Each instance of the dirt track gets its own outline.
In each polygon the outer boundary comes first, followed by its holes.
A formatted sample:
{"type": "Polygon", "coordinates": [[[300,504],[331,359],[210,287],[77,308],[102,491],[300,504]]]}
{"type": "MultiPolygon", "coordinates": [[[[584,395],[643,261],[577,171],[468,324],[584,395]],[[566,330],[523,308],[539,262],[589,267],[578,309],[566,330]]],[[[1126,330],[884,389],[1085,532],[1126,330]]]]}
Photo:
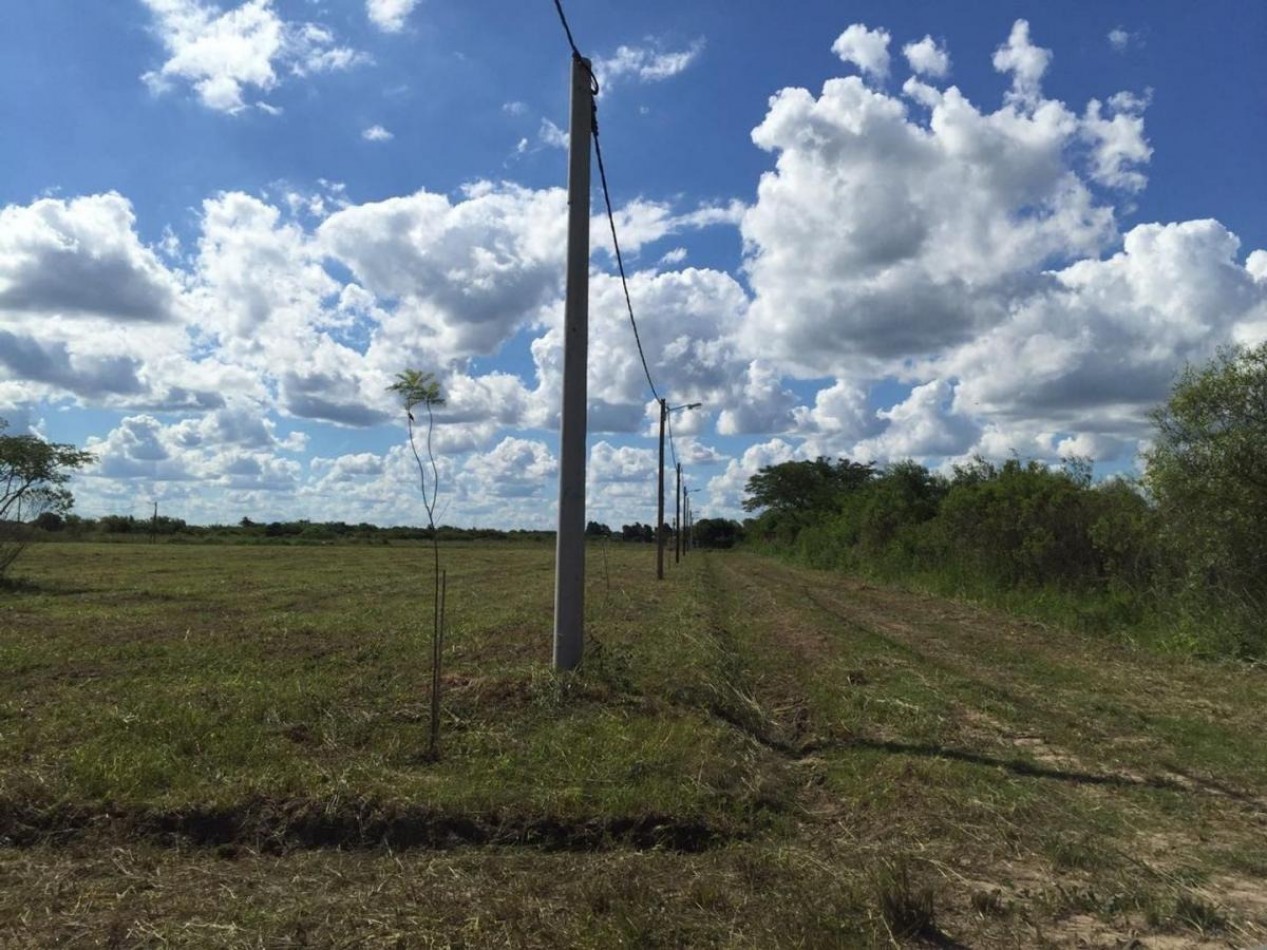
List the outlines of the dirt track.
{"type": "MultiPolygon", "coordinates": [[[[1267,763],[1261,738],[1261,700],[1267,696],[1267,671],[1171,659],[947,600],[743,555],[715,559],[714,582],[726,594],[733,622],[753,625],[785,652],[787,669],[769,668],[755,694],[769,710],[797,709],[802,746],[812,764],[830,775],[834,761],[862,748],[891,754],[894,758],[957,763],[1009,776],[1031,814],[1031,825],[1008,828],[1018,803],[1000,794],[991,825],[989,807],[939,840],[925,837],[921,845],[944,863],[947,891],[998,892],[1018,908],[1045,905],[1053,912],[1044,924],[1034,917],[1031,938],[1059,945],[1120,946],[1138,938],[1144,946],[1256,946],[1267,939],[1267,763]],[[1225,913],[1226,924],[1180,935],[1167,933],[1154,907],[1130,908],[1129,888],[1120,880],[1132,876],[1164,885],[1189,884],[1192,895],[1225,913]],[[803,695],[803,685],[828,670],[847,692],[872,696],[827,710],[803,695]],[[1095,816],[1094,827],[1078,828],[1081,815],[1095,816]]],[[[856,799],[815,792],[815,815],[856,821],[856,799]]],[[[963,928],[988,943],[1005,938],[977,916],[963,928]]],[[[944,824],[955,825],[954,803],[942,801],[944,824]]],[[[937,810],[923,795],[912,797],[922,809],[937,810]]],[[[965,817],[982,804],[981,796],[963,807],[965,817]]]]}

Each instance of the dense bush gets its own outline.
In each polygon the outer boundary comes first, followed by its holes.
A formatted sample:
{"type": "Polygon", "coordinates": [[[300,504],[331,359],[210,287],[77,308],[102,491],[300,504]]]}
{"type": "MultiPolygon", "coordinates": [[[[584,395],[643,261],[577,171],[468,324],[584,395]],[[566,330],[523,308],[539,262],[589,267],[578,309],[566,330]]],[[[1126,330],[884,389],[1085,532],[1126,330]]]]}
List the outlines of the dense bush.
{"type": "Polygon", "coordinates": [[[751,536],[812,566],[846,570],[887,580],[915,581],[944,593],[988,596],[1030,591],[1034,603],[1061,612],[1060,618],[1098,631],[1151,620],[1157,611],[1148,606],[1169,589],[1165,555],[1159,543],[1156,511],[1135,484],[1120,478],[1093,485],[1089,462],[1072,458],[1059,468],[1013,458],[999,465],[977,457],[945,477],[909,459],[871,473],[810,510],[797,512],[804,525],[790,534],[786,515],[764,513],[748,525],[751,536]]]}
{"type": "Polygon", "coordinates": [[[1037,462],[1012,459],[997,467],[980,459],[956,472],[937,516],[949,555],[968,570],[1006,586],[1049,584],[1073,589],[1100,580],[1101,566],[1091,533],[1095,512],[1089,465],[1074,463],[1055,471],[1037,462]]]}
{"type": "Polygon", "coordinates": [[[1197,653],[1259,658],[1267,654],[1267,441],[1267,343],[1256,348],[1226,350],[1206,367],[1186,369],[1167,402],[1153,413],[1156,435],[1141,483],[1117,477],[1094,485],[1088,461],[1071,458],[1060,468],[1014,458],[999,464],[977,457],[943,477],[910,460],[883,469],[845,459],[789,462],[763,469],[749,481],[745,508],[759,514],[746,525],[753,542],[793,555],[814,566],[844,569],[892,579],[914,580],[945,592],[989,596],[1026,609],[1057,610],[1061,618],[1092,629],[1160,636],[1163,642],[1197,653]]]}
{"type": "Polygon", "coordinates": [[[714,518],[701,518],[691,526],[691,541],[697,547],[723,549],[731,548],[743,538],[743,528],[738,522],[728,519],[714,518]]]}
{"type": "Polygon", "coordinates": [[[1177,383],[1169,401],[1153,414],[1158,436],[1147,456],[1147,485],[1157,505],[1162,540],[1179,590],[1179,607],[1190,628],[1206,631],[1218,628],[1222,649],[1244,655],[1262,655],[1267,649],[1267,469],[1267,343],[1252,349],[1228,349],[1205,367],[1187,369],[1177,383]]]}

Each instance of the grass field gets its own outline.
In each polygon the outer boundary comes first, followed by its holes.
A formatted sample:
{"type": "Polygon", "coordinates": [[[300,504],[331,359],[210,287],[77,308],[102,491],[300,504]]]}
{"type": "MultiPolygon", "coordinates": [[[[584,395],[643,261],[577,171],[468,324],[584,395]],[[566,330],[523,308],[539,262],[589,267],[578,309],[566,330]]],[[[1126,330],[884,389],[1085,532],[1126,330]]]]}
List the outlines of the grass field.
{"type": "Polygon", "coordinates": [[[32,549],[16,569],[22,583],[0,597],[0,945],[255,947],[344,946],[973,946],[1255,946],[1267,942],[1267,744],[1261,739],[1267,670],[1169,659],[937,599],[872,586],[743,554],[695,553],[655,582],[653,548],[631,544],[589,549],[586,669],[568,677],[550,672],[553,548],[530,544],[448,546],[449,615],[440,760],[428,761],[428,549],[405,546],[226,547],[59,544],[32,549]]]}

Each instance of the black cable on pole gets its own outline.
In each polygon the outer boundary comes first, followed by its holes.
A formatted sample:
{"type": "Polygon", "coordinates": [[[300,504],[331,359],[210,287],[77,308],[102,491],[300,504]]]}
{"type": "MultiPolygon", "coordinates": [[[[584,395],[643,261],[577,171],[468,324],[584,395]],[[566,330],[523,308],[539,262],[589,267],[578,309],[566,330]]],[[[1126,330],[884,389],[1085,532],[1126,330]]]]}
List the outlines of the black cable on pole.
{"type": "MultiPolygon", "coordinates": [[[[592,69],[589,60],[582,56],[575,42],[560,0],[554,0],[555,7],[566,36],[574,60],[581,63],[589,75],[592,96],[597,96],[599,92],[599,84],[597,78],[592,69]]],[[[597,106],[595,102],[592,109],[593,119],[593,129],[597,131],[597,106]]]]}
{"type": "MultiPolygon", "coordinates": [[[[650,373],[633,310],[623,258],[618,239],[613,210],[601,147],[597,117],[597,104],[594,108],[595,117],[592,133],[595,151],[614,250],[630,321],[644,374],[653,397],[659,402],[661,398],[650,373]]],[[[576,44],[565,14],[561,0],[554,0],[554,4],[573,55],[578,60],[585,60],[576,44]]],[[[598,92],[598,81],[590,70],[592,91],[595,96],[598,92]]]]}
{"type": "Polygon", "coordinates": [[[672,413],[669,413],[667,421],[668,423],[668,430],[669,442],[673,460],[675,467],[679,464],[679,460],[676,450],[672,424],[672,413]]]}
{"type": "Polygon", "coordinates": [[[554,0],[555,5],[558,15],[563,27],[568,42],[574,57],[578,59],[583,59],[575,42],[573,36],[560,0],[554,0]]]}
{"type": "Polygon", "coordinates": [[[597,128],[595,125],[594,134],[594,144],[607,213],[612,236],[615,255],[620,275],[630,321],[645,377],[652,394],[659,403],[661,398],[652,379],[646,359],[633,311],[623,259],[618,241],[612,206],[597,128]]]}

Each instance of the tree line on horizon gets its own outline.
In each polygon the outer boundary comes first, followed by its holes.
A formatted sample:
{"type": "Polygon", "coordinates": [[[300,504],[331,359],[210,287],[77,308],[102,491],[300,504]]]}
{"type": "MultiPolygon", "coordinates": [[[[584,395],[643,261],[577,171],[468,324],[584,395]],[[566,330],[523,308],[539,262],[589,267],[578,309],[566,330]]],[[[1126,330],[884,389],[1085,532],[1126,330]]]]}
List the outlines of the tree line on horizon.
{"type": "Polygon", "coordinates": [[[285,521],[256,521],[244,516],[237,524],[194,524],[180,518],[166,516],[144,517],[111,514],[95,518],[47,512],[32,521],[31,526],[41,531],[41,540],[89,540],[93,539],[140,540],[153,536],[168,541],[189,540],[299,543],[304,542],[371,542],[451,540],[549,540],[554,538],[554,531],[531,529],[466,528],[442,524],[435,527],[403,525],[381,526],[369,522],[319,521],[300,519],[285,521]]]}
{"type": "MultiPolygon", "coordinates": [[[[442,524],[433,530],[428,526],[381,526],[367,522],[294,520],[288,521],[256,521],[244,516],[237,524],[194,524],[180,518],[163,515],[148,517],[114,514],[91,518],[68,512],[45,511],[29,522],[36,540],[142,540],[153,537],[168,541],[230,541],[267,543],[342,542],[384,543],[394,541],[432,541],[514,540],[552,542],[557,534],[551,529],[466,528],[442,524]]],[[[742,526],[734,520],[701,518],[693,526],[697,546],[724,548],[733,546],[742,536],[742,526]]],[[[655,543],[654,525],[636,522],[614,529],[602,522],[590,521],[586,528],[587,539],[635,543],[655,543]]],[[[665,523],[665,536],[672,539],[675,534],[671,525],[665,523]]]]}

